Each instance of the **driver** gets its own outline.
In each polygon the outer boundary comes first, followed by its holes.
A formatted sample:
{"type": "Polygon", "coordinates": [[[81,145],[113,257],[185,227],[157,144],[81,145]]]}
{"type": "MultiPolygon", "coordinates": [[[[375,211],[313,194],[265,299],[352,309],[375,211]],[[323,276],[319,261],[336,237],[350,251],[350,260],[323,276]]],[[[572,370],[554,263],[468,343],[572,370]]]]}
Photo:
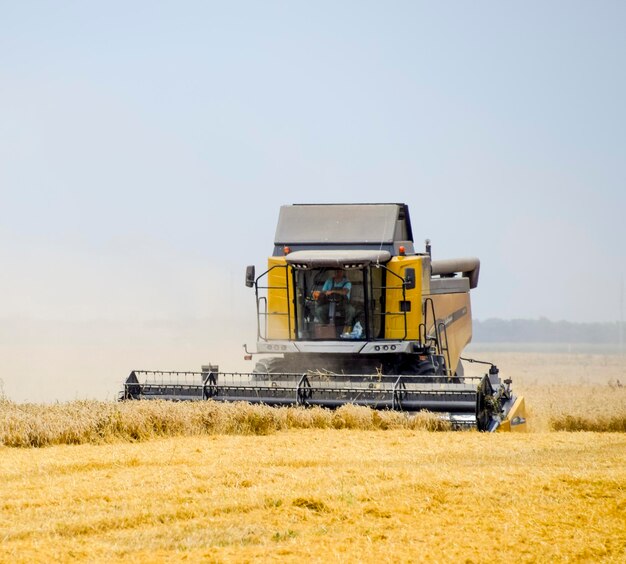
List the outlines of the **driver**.
{"type": "Polygon", "coordinates": [[[334,301],[340,303],[344,303],[345,318],[344,323],[346,327],[351,327],[355,312],[355,308],[349,303],[352,284],[347,278],[342,269],[335,269],[332,274],[325,282],[321,290],[315,297],[317,301],[315,313],[317,318],[323,323],[328,324],[330,315],[330,301],[334,301]]]}

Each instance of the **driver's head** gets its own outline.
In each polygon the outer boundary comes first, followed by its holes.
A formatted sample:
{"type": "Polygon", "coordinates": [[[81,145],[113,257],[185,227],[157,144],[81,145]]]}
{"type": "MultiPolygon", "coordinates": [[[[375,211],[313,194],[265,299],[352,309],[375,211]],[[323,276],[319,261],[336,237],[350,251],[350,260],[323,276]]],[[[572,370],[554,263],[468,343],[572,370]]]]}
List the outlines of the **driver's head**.
{"type": "Polygon", "coordinates": [[[339,269],[337,269],[333,271],[333,277],[336,281],[340,281],[343,277],[343,271],[339,269]]]}

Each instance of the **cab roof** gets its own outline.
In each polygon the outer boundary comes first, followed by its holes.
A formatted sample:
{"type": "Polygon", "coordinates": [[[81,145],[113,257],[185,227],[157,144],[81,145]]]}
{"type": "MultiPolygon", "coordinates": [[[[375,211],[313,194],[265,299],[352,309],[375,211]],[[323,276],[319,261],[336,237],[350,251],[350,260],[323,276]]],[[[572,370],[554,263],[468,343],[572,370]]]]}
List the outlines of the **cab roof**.
{"type": "Polygon", "coordinates": [[[399,242],[412,242],[413,238],[408,208],[406,204],[393,203],[367,204],[298,204],[281,206],[274,242],[276,247],[303,245],[309,248],[351,248],[384,248],[399,242]]]}

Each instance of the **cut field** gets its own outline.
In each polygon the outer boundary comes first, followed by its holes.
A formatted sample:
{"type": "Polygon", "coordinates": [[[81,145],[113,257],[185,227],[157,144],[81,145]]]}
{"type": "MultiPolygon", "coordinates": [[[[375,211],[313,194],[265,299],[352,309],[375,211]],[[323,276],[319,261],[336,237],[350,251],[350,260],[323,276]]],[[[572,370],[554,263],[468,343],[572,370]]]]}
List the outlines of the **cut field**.
{"type": "MultiPolygon", "coordinates": [[[[529,434],[445,433],[427,417],[412,422],[400,416],[350,407],[332,414],[318,410],[293,411],[203,404],[74,402],[47,406],[0,403],[0,445],[52,445],[45,448],[0,447],[0,562],[107,561],[248,561],[278,559],[289,561],[538,561],[571,560],[621,562],[626,561],[626,432],[606,432],[624,428],[626,405],[624,367],[619,356],[480,353],[500,366],[504,377],[513,377],[515,390],[526,396],[531,427],[529,434]],[[577,428],[571,421],[605,432],[554,432],[577,428]]],[[[483,370],[471,364],[467,371],[483,370]]]]}
{"type": "Polygon", "coordinates": [[[187,559],[191,561],[249,561],[281,558],[294,561],[506,561],[599,560],[623,562],[626,557],[626,435],[607,433],[542,433],[518,435],[413,431],[326,430],[291,430],[266,436],[225,435],[171,438],[132,444],[61,446],[39,449],[3,449],[0,464],[1,534],[0,560],[15,562],[53,562],[74,560],[155,562],[187,559]]]}

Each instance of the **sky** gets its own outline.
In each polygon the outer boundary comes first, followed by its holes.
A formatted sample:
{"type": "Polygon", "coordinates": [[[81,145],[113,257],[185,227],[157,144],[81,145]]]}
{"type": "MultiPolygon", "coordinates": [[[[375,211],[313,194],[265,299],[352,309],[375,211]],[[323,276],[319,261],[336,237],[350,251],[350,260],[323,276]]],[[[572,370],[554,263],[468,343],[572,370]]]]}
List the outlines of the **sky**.
{"type": "Polygon", "coordinates": [[[263,265],[271,252],[279,206],[292,203],[403,202],[409,205],[417,248],[430,237],[435,258],[480,257],[482,278],[472,296],[474,318],[539,318],[574,321],[618,321],[622,316],[626,271],[626,4],[620,1],[334,2],[140,2],[9,2],[0,2],[0,318],[8,334],[17,322],[20,336],[39,334],[37,328],[99,323],[133,328],[157,320],[180,328],[180,320],[205,320],[213,328],[231,323],[254,335],[254,298],[243,282],[246,264],[263,265]]]}

